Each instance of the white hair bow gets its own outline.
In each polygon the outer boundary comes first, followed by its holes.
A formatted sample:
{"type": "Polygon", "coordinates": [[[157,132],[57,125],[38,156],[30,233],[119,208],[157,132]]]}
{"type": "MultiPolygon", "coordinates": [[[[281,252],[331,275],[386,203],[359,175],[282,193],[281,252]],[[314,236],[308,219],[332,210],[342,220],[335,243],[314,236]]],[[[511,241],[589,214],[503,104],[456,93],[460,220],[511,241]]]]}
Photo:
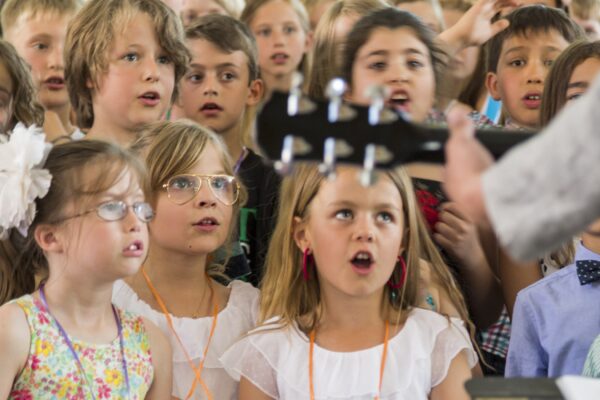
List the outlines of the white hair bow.
{"type": "Polygon", "coordinates": [[[29,226],[33,220],[36,212],[35,199],[44,197],[48,192],[52,176],[47,169],[41,169],[52,146],[45,142],[45,136],[42,129],[33,125],[28,128],[19,123],[8,136],[0,134],[0,239],[6,239],[11,228],[17,228],[22,235],[26,237],[29,226]]]}

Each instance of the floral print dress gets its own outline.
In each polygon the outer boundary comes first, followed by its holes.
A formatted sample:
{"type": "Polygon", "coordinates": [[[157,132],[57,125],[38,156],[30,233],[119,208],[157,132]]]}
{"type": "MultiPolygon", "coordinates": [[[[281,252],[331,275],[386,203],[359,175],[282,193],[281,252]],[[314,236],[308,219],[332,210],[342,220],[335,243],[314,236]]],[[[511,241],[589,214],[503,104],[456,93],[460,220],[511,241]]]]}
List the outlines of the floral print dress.
{"type": "Polygon", "coordinates": [[[61,335],[54,320],[39,300],[29,294],[14,301],[25,313],[30,330],[31,340],[29,355],[26,364],[14,383],[9,398],[13,400],[54,399],[86,400],[91,399],[144,399],[153,381],[153,367],[148,337],[141,317],[118,310],[123,329],[124,349],[130,385],[130,392],[128,396],[126,381],[124,375],[119,336],[109,344],[89,344],[70,338],[83,366],[85,377],[80,370],[65,340],[61,335]]]}

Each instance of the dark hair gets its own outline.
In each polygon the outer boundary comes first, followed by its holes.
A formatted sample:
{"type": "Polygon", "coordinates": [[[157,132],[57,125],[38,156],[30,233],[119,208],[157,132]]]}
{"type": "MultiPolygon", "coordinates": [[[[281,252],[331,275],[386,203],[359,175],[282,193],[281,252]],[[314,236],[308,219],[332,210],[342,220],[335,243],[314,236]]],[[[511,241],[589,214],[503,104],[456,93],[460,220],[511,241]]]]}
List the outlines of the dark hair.
{"type": "Polygon", "coordinates": [[[566,103],[566,95],[570,78],[575,68],[588,59],[593,58],[600,59],[600,41],[589,42],[587,41],[580,41],[570,45],[555,61],[545,81],[540,112],[540,126],[546,126],[551,120],[566,103]]]}
{"type": "Polygon", "coordinates": [[[569,43],[584,37],[584,33],[580,27],[562,10],[541,5],[532,5],[518,8],[505,17],[510,23],[508,27],[490,39],[486,44],[487,50],[487,57],[486,68],[487,72],[496,72],[503,44],[507,40],[515,36],[522,36],[526,37],[531,34],[536,34],[542,32],[546,33],[552,30],[556,31],[569,43]]]}
{"type": "Polygon", "coordinates": [[[227,15],[215,14],[209,14],[198,19],[192,24],[186,28],[185,33],[186,39],[202,39],[211,43],[224,52],[229,53],[236,51],[241,51],[247,56],[250,82],[259,78],[258,56],[258,51],[255,39],[249,28],[241,22],[227,15]]]}
{"type": "Polygon", "coordinates": [[[33,84],[29,67],[19,55],[13,45],[4,40],[0,39],[0,61],[5,67],[10,77],[13,86],[13,90],[11,94],[12,100],[12,114],[7,122],[6,130],[11,130],[18,122],[22,122],[25,126],[35,125],[42,126],[44,122],[44,108],[38,103],[36,90],[33,84]]]}
{"type": "Polygon", "coordinates": [[[349,34],[347,38],[342,59],[341,70],[341,77],[345,79],[351,87],[352,83],[352,71],[356,56],[359,50],[369,39],[374,30],[381,28],[395,29],[405,27],[412,29],[419,40],[429,49],[430,58],[434,71],[437,88],[445,63],[445,54],[441,48],[435,43],[433,32],[413,14],[409,12],[403,11],[391,7],[378,10],[371,13],[360,19],[355,25],[349,34]]]}
{"type": "Polygon", "coordinates": [[[462,90],[457,99],[460,102],[470,106],[475,110],[478,109],[477,105],[479,100],[484,93],[487,93],[485,84],[486,72],[486,61],[487,55],[485,46],[481,46],[480,50],[475,68],[471,76],[462,90]]]}
{"type": "Polygon", "coordinates": [[[92,140],[82,140],[69,142],[57,145],[50,151],[44,166],[53,177],[48,193],[43,198],[35,200],[36,214],[28,230],[26,239],[22,237],[13,229],[8,240],[3,241],[0,247],[0,277],[2,281],[0,288],[0,304],[34,291],[37,277],[46,278],[48,271],[48,263],[34,236],[35,229],[41,224],[61,224],[65,205],[75,202],[83,208],[94,198],[110,189],[127,171],[131,171],[137,177],[139,184],[147,195],[145,183],[145,170],[141,161],[134,155],[116,145],[105,142],[92,140]]]}

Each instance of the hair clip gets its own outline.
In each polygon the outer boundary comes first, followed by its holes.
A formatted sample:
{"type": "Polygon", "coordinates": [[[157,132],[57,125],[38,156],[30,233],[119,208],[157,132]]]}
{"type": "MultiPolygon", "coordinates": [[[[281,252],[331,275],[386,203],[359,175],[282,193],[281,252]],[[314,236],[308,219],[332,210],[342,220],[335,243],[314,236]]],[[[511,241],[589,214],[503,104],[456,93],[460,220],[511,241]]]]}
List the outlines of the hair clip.
{"type": "Polygon", "coordinates": [[[51,176],[47,169],[41,169],[52,146],[45,141],[45,136],[41,128],[35,126],[27,127],[20,123],[13,129],[6,141],[0,140],[0,238],[6,238],[11,228],[17,228],[23,236],[27,236],[27,231],[34,218],[36,211],[35,199],[44,197],[50,188],[51,176]]]}
{"type": "Polygon", "coordinates": [[[287,112],[289,116],[295,116],[299,114],[304,114],[309,113],[315,110],[316,106],[312,101],[302,94],[302,84],[304,79],[302,74],[298,72],[294,72],[292,76],[290,92],[289,93],[287,105],[287,112]]]}
{"type": "Polygon", "coordinates": [[[390,123],[396,121],[399,117],[393,112],[385,107],[385,102],[389,95],[389,90],[387,87],[379,85],[373,85],[366,88],[365,94],[370,100],[369,112],[368,113],[368,120],[370,125],[374,125],[390,123]]]}
{"type": "Polygon", "coordinates": [[[355,110],[343,103],[343,96],[347,89],[347,83],[341,78],[333,78],[328,84],[325,92],[326,96],[329,100],[328,109],[328,122],[333,123],[339,121],[347,121],[353,119],[357,114],[355,110]]]}

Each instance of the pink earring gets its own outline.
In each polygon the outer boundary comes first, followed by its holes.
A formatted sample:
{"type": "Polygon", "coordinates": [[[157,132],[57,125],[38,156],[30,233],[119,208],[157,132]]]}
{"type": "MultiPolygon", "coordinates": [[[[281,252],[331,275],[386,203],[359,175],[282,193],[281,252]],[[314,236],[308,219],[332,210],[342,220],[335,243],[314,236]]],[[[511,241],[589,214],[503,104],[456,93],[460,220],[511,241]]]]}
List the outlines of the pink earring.
{"type": "Polygon", "coordinates": [[[405,260],[400,256],[398,256],[397,260],[400,264],[401,270],[402,270],[399,282],[395,284],[393,282],[393,274],[390,278],[387,283],[390,288],[393,289],[398,289],[402,287],[404,285],[406,277],[407,269],[405,260]]]}
{"type": "Polygon", "coordinates": [[[307,247],[303,252],[303,262],[302,266],[303,276],[304,281],[308,281],[310,278],[309,274],[308,267],[309,262],[311,262],[312,257],[309,252],[311,250],[307,247]]]}

